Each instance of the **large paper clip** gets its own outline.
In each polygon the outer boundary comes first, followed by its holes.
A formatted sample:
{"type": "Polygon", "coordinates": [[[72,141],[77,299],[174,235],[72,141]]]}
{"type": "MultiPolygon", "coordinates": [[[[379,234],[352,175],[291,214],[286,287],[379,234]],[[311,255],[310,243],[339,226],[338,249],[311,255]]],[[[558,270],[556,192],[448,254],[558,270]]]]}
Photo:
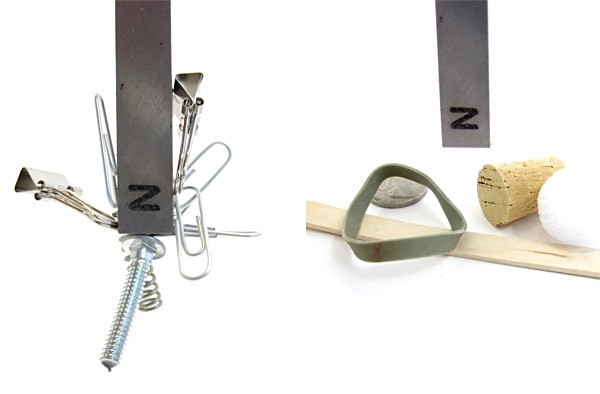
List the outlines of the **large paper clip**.
{"type": "Polygon", "coordinates": [[[179,272],[185,278],[191,280],[197,280],[207,276],[211,269],[211,255],[210,246],[208,240],[208,230],[205,223],[201,200],[201,193],[199,189],[191,186],[185,186],[182,191],[189,190],[193,191],[195,195],[194,199],[197,201],[198,213],[195,217],[196,221],[196,225],[194,233],[200,238],[201,246],[195,250],[191,250],[188,244],[181,209],[179,202],[180,194],[176,191],[174,200],[175,210],[175,230],[177,249],[179,272]],[[184,258],[184,254],[191,257],[195,257],[205,254],[205,258],[206,262],[201,273],[194,275],[186,273],[184,258]]]}
{"type": "MultiPolygon", "coordinates": [[[[186,183],[191,176],[197,172],[194,167],[199,160],[208,152],[217,146],[221,146],[225,148],[227,153],[227,157],[216,171],[212,175],[198,190],[202,193],[222,171],[228,164],[231,159],[231,150],[228,145],[219,141],[215,141],[217,142],[213,142],[207,146],[187,165],[185,178],[184,179],[186,183]]],[[[185,202],[186,203],[181,204],[181,211],[183,215],[191,205],[196,197],[195,195],[185,202]]]]}
{"type": "Polygon", "coordinates": [[[116,159],[113,148],[113,145],[108,124],[104,102],[100,94],[96,94],[95,99],[95,104],[99,135],[103,167],[105,178],[105,184],[106,192],[109,203],[113,208],[117,208],[117,168],[116,159]]]}

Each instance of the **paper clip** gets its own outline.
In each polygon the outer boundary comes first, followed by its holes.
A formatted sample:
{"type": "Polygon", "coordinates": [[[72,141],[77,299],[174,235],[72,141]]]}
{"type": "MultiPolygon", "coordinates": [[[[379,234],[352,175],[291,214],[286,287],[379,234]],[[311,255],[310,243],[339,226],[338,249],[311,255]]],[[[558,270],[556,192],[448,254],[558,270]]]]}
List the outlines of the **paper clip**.
{"type": "Polygon", "coordinates": [[[96,114],[98,126],[103,166],[105,178],[105,184],[106,192],[109,203],[113,208],[117,208],[117,168],[116,159],[113,148],[113,145],[108,124],[104,102],[100,94],[96,94],[95,99],[96,114]]]}
{"type": "MultiPolygon", "coordinates": [[[[230,147],[226,144],[217,140],[216,142],[213,142],[207,146],[190,162],[186,170],[187,174],[185,177],[185,182],[187,182],[190,177],[196,173],[194,167],[199,160],[209,151],[214,147],[219,145],[224,147],[227,152],[227,157],[221,165],[213,174],[204,184],[203,186],[199,188],[199,192],[203,192],[222,171],[228,164],[231,159],[232,153],[230,147]]],[[[196,197],[195,195],[181,205],[181,211],[183,215],[191,205],[196,197]]]]}
{"type": "MultiPolygon", "coordinates": [[[[242,237],[256,237],[261,235],[261,233],[257,231],[229,231],[225,230],[223,231],[219,231],[214,227],[207,227],[208,233],[209,238],[217,238],[220,234],[221,236],[242,237]]],[[[191,236],[198,236],[198,226],[189,224],[184,224],[184,231],[186,235],[191,236]]]]}
{"type": "Polygon", "coordinates": [[[198,188],[190,186],[185,186],[182,191],[189,190],[194,192],[198,207],[198,215],[195,216],[196,222],[195,235],[199,237],[202,246],[197,250],[190,250],[185,233],[185,227],[179,202],[179,193],[175,192],[175,230],[177,249],[179,272],[185,279],[192,280],[197,280],[207,276],[211,269],[211,255],[210,246],[208,240],[208,230],[205,224],[201,200],[201,193],[198,188]],[[194,275],[190,275],[185,272],[184,263],[184,253],[192,258],[206,253],[206,261],[204,270],[200,274],[194,275]]]}
{"type": "Polygon", "coordinates": [[[260,232],[226,231],[217,232],[214,227],[206,228],[201,199],[201,194],[221,172],[231,159],[231,149],[225,143],[217,141],[210,144],[206,147],[188,164],[189,155],[194,137],[197,133],[198,126],[197,124],[204,102],[201,98],[195,97],[202,79],[202,73],[191,73],[176,75],[173,91],[174,95],[174,113],[181,113],[179,130],[181,139],[177,169],[174,182],[175,231],[179,271],[185,279],[196,280],[203,278],[211,271],[211,260],[209,238],[215,238],[220,235],[243,237],[252,237],[260,235],[260,232]],[[183,185],[195,173],[194,166],[208,151],[218,145],[224,146],[227,151],[227,158],[201,188],[189,187],[183,185]],[[206,253],[205,269],[202,273],[195,275],[190,275],[185,272],[184,254],[190,257],[196,257],[206,253]],[[196,218],[196,225],[183,224],[183,215],[191,206],[197,198],[199,212],[196,218]],[[201,247],[197,250],[191,251],[186,240],[188,236],[200,237],[201,247]],[[180,193],[184,190],[193,190],[195,195],[180,205],[180,193]]]}

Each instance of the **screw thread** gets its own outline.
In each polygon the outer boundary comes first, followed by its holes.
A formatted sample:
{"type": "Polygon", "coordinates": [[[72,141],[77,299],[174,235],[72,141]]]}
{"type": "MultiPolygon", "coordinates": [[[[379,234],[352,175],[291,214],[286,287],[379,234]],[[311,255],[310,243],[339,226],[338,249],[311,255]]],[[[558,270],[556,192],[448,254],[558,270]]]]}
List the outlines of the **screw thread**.
{"type": "Polygon", "coordinates": [[[145,248],[141,248],[131,260],[131,263],[128,268],[128,273],[119,302],[100,361],[109,371],[119,363],[120,357],[123,350],[132,321],[138,306],[143,287],[144,279],[151,265],[153,254],[145,248]]]}

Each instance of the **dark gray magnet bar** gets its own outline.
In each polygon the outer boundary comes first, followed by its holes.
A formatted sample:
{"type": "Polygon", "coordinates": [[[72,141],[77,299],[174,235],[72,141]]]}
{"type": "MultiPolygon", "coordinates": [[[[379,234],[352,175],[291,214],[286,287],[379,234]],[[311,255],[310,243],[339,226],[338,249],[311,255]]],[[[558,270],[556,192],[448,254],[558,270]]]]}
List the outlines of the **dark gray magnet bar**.
{"type": "Polygon", "coordinates": [[[487,0],[436,0],[438,59],[442,133],[442,143],[444,147],[490,147],[490,139],[488,41],[488,13],[487,0]]]}
{"type": "Polygon", "coordinates": [[[170,234],[174,232],[173,218],[172,121],[171,30],[170,1],[157,0],[147,1],[116,0],[116,60],[118,199],[118,233],[133,234],[170,234]]]}

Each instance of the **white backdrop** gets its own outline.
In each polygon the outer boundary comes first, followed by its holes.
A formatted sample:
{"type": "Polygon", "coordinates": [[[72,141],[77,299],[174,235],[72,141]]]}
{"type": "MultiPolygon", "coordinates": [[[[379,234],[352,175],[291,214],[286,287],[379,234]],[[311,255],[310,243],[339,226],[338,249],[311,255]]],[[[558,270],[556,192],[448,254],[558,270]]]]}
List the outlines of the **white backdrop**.
{"type": "MultiPolygon", "coordinates": [[[[167,256],[154,264],[165,305],[154,313],[138,314],[120,365],[109,375],[98,361],[127,269],[115,234],[54,203],[41,203],[12,191],[21,166],[63,173],[74,184],[84,189],[84,198],[106,210],[93,100],[96,91],[105,95],[111,125],[114,129],[114,5],[110,2],[10,2],[2,12],[3,61],[1,107],[5,142],[2,146],[2,200],[6,205],[2,230],[5,247],[0,292],[3,304],[1,332],[0,391],[29,392],[51,389],[66,392],[200,392],[213,393],[454,392],[458,393],[553,392],[598,393],[600,283],[596,280],[445,257],[376,265],[357,261],[340,238],[304,230],[305,199],[346,207],[373,168],[388,162],[406,163],[429,174],[461,209],[473,231],[548,240],[535,215],[498,231],[484,221],[476,197],[477,170],[484,164],[556,155],[569,165],[595,170],[600,58],[596,51],[600,28],[596,20],[599,6],[591,1],[491,1],[489,6],[492,149],[441,149],[434,1],[191,1],[173,0],[173,72],[203,71],[205,78],[200,92],[206,102],[195,149],[215,140],[228,141],[234,152],[231,164],[204,195],[208,224],[224,229],[260,229],[261,239],[214,239],[214,271],[200,282],[188,282],[178,276],[173,239],[166,239],[167,256]]],[[[398,212],[371,211],[433,225],[446,224],[431,195],[420,204],[398,212]]],[[[598,193],[594,178],[574,193],[598,193]]]]}

